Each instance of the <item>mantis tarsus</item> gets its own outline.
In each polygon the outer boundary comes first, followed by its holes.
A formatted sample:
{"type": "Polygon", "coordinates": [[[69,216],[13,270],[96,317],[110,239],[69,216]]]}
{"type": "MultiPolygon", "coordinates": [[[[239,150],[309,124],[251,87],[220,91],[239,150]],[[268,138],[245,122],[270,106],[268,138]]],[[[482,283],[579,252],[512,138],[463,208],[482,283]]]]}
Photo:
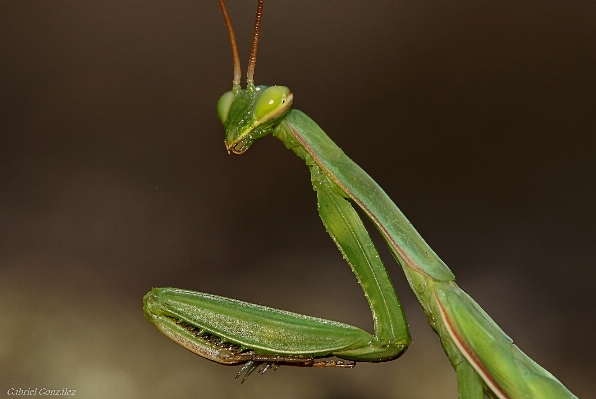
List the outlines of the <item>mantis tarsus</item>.
{"type": "Polygon", "coordinates": [[[354,272],[370,305],[374,322],[374,335],[349,325],[274,309],[213,295],[172,288],[155,288],[144,297],[145,316],[168,337],[200,356],[224,364],[244,364],[245,378],[261,366],[260,373],[281,364],[314,367],[352,367],[357,361],[376,362],[393,360],[404,353],[411,341],[400,301],[364,225],[352,205],[357,204],[370,219],[386,241],[396,260],[401,266],[434,331],[438,334],[444,349],[457,373],[459,398],[572,398],[576,397],[552,375],[523,353],[480,307],[477,303],[456,285],[454,275],[426,243],[384,191],[330,139],[316,123],[302,112],[290,109],[293,98],[291,91],[283,86],[255,86],[253,79],[263,2],[259,1],[245,89],[240,86],[240,63],[233,30],[224,2],[219,0],[228,27],[234,62],[233,89],[222,96],[218,103],[218,116],[226,128],[225,144],[229,153],[242,154],[259,138],[272,133],[309,166],[313,188],[317,195],[319,213],[326,229],[354,272]]]}

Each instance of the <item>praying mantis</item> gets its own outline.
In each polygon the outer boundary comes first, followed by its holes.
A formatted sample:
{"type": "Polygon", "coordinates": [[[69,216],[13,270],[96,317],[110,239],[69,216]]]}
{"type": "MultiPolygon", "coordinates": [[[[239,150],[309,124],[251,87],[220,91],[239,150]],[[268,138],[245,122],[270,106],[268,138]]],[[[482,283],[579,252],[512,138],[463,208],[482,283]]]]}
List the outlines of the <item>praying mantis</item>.
{"type": "Polygon", "coordinates": [[[240,62],[233,29],[224,1],[219,0],[230,38],[234,63],[233,88],[219,99],[217,107],[219,117],[225,128],[225,143],[227,151],[238,155],[246,152],[257,139],[272,134],[306,163],[310,172],[312,185],[317,197],[319,214],[326,229],[354,273],[368,301],[374,321],[374,335],[350,325],[275,309],[214,295],[173,288],[155,288],[144,297],[144,314],[162,333],[187,349],[210,360],[224,364],[244,364],[239,374],[245,373],[245,378],[258,369],[261,373],[279,365],[351,368],[357,362],[378,362],[394,360],[404,354],[411,341],[407,323],[399,298],[367,231],[353,205],[360,207],[384,238],[397,262],[401,267],[432,328],[438,335],[444,350],[456,372],[459,398],[576,398],[555,377],[523,353],[476,302],[456,285],[453,273],[428,245],[379,185],[344,153],[313,120],[300,111],[291,109],[294,94],[285,86],[254,86],[254,74],[263,3],[259,0],[245,88],[241,88],[240,62]]]}

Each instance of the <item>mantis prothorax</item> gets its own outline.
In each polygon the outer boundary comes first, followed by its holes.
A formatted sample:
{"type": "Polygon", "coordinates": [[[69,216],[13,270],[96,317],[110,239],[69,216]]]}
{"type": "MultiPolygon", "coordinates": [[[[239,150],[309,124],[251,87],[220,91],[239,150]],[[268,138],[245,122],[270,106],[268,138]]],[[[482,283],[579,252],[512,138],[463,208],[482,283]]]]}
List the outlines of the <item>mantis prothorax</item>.
{"type": "Polygon", "coordinates": [[[370,176],[344,154],[313,120],[300,111],[290,109],[293,98],[291,91],[285,86],[255,86],[253,80],[263,1],[259,2],[245,90],[240,87],[240,64],[233,30],[224,2],[219,0],[228,29],[234,62],[233,88],[219,99],[217,110],[226,132],[225,143],[227,151],[241,155],[259,138],[272,134],[303,160],[310,170],[313,187],[317,195],[319,213],[326,229],[357,277],[371,308],[374,322],[374,335],[352,326],[208,294],[172,288],[153,289],[144,299],[146,317],[171,339],[198,355],[223,364],[245,364],[240,373],[246,371],[246,377],[261,365],[261,373],[278,364],[319,367],[351,367],[357,361],[376,362],[393,360],[404,353],[411,341],[402,307],[391,281],[361,220],[351,203],[359,205],[383,236],[396,260],[401,266],[434,331],[438,334],[444,349],[457,373],[459,398],[576,398],[557,379],[522,352],[473,299],[458,287],[451,271],[426,243],[393,202],[370,176]],[[332,356],[349,361],[327,359],[332,356]]]}

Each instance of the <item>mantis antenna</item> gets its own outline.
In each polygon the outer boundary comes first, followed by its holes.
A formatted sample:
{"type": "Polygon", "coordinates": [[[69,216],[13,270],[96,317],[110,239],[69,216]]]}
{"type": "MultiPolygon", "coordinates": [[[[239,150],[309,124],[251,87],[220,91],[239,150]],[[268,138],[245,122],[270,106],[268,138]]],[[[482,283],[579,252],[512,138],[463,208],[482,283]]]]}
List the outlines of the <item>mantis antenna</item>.
{"type": "MultiPolygon", "coordinates": [[[[240,61],[235,35],[230,17],[229,16],[224,0],[219,0],[219,2],[225,21],[228,31],[232,52],[234,68],[233,88],[239,87],[241,79],[241,70],[240,61]]],[[[254,65],[253,70],[254,72],[254,65]]],[[[251,57],[252,60],[252,54],[251,57]]]]}
{"type": "MultiPolygon", "coordinates": [[[[219,0],[219,2],[225,21],[228,31],[232,52],[234,67],[234,74],[233,83],[234,91],[239,88],[241,77],[241,73],[240,60],[235,35],[230,17],[224,0],[219,0]]],[[[247,72],[247,88],[254,87],[254,72],[256,64],[256,60],[261,21],[264,0],[259,0],[257,8],[253,37],[247,72]]]]}
{"type": "Polygon", "coordinates": [[[262,17],[262,13],[264,0],[259,0],[257,8],[254,30],[253,34],[253,38],[247,71],[247,86],[254,86],[254,72],[256,64],[256,60],[260,28],[262,17]]]}

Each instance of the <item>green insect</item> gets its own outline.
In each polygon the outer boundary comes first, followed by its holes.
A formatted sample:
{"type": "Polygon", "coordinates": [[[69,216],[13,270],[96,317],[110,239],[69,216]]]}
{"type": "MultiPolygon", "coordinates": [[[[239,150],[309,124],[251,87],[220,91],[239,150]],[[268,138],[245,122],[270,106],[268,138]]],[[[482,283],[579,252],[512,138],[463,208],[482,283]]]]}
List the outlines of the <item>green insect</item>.
{"type": "Polygon", "coordinates": [[[239,374],[246,372],[244,379],[260,366],[260,373],[279,365],[322,367],[352,367],[357,361],[378,362],[396,359],[404,353],[411,341],[404,313],[395,289],[361,220],[351,204],[359,206],[382,234],[395,258],[402,268],[434,331],[438,334],[444,349],[457,373],[459,398],[576,398],[556,378],[523,353],[470,296],[459,288],[451,271],[433,251],[376,182],[344,154],[313,120],[300,111],[291,109],[293,95],[286,86],[255,86],[253,80],[263,1],[259,2],[245,90],[240,87],[240,64],[232,27],[224,2],[219,0],[229,32],[234,61],[233,89],[222,96],[218,103],[218,114],[225,128],[225,146],[230,153],[242,154],[259,138],[272,134],[303,160],[310,170],[313,187],[317,195],[319,214],[328,232],[355,274],[370,305],[374,322],[374,335],[353,326],[203,293],[171,288],[155,288],[144,297],[144,314],[166,336],[198,355],[223,364],[245,364],[239,374]]]}

